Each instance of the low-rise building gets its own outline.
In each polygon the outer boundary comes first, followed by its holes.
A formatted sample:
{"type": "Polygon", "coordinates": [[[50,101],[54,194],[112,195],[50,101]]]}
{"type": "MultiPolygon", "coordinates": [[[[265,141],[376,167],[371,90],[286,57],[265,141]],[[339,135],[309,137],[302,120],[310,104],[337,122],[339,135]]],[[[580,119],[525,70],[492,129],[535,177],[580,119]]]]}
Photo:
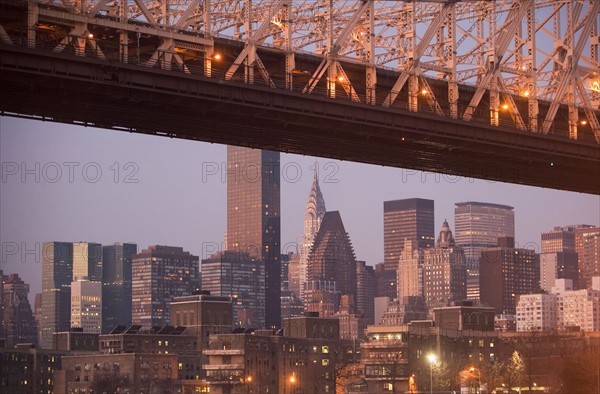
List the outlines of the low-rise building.
{"type": "Polygon", "coordinates": [[[285,319],[283,330],[277,334],[269,330],[247,330],[230,334],[218,334],[210,338],[210,346],[203,353],[209,357],[209,363],[204,366],[210,387],[211,393],[251,392],[256,393],[293,393],[298,394],[321,393],[335,393],[337,373],[344,366],[350,363],[356,354],[353,350],[352,341],[339,340],[339,320],[334,318],[321,318],[310,315],[304,317],[285,319]]]}
{"type": "Polygon", "coordinates": [[[55,373],[61,366],[61,359],[64,353],[60,351],[36,349],[34,345],[30,344],[17,345],[15,348],[0,348],[0,393],[39,394],[51,394],[56,392],[55,387],[55,373]]]}

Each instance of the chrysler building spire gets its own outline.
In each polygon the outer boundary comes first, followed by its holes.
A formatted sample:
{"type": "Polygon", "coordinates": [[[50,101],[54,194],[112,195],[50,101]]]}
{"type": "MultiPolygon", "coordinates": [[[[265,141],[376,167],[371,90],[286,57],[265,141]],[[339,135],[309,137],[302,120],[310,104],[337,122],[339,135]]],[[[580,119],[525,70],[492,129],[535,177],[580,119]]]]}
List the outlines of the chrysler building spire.
{"type": "Polygon", "coordinates": [[[307,204],[304,221],[304,233],[302,238],[302,242],[300,250],[299,273],[299,284],[301,296],[303,298],[304,290],[304,285],[307,279],[308,260],[308,256],[313,245],[315,237],[320,227],[321,222],[326,211],[325,202],[319,186],[318,175],[318,166],[315,161],[314,170],[314,174],[313,181],[307,204]]]}

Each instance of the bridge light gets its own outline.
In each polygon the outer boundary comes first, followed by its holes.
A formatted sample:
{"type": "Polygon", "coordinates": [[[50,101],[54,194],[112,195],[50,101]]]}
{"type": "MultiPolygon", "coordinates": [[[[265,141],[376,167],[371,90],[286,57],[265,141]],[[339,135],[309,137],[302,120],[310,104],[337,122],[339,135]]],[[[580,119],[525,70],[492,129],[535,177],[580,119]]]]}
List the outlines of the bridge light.
{"type": "Polygon", "coordinates": [[[428,90],[424,88],[423,88],[421,92],[421,94],[425,95],[428,94],[428,90]]]}
{"type": "Polygon", "coordinates": [[[345,78],[342,76],[340,76],[337,78],[339,82],[344,82],[345,78]]]}
{"type": "Polygon", "coordinates": [[[524,90],[522,94],[524,95],[522,96],[529,97],[530,93],[529,90],[524,90]]]}
{"type": "Polygon", "coordinates": [[[90,34],[89,32],[88,37],[90,39],[94,38],[94,36],[91,32],[90,34]]]}
{"type": "Polygon", "coordinates": [[[503,110],[507,110],[509,109],[509,105],[507,104],[503,104],[502,107],[503,110]]]}
{"type": "Polygon", "coordinates": [[[584,126],[587,125],[587,120],[583,120],[579,123],[584,126]]]}
{"type": "Polygon", "coordinates": [[[217,60],[217,61],[221,59],[222,55],[221,57],[221,54],[217,53],[213,55],[213,60],[217,60]]]}

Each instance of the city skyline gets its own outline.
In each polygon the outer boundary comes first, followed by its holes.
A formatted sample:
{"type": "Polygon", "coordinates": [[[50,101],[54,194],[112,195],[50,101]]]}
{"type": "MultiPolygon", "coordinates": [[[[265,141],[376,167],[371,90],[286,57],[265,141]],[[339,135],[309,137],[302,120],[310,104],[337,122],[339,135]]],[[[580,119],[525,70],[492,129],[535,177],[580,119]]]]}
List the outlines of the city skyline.
{"type": "MultiPolygon", "coordinates": [[[[31,287],[30,299],[41,290],[41,256],[35,257],[30,251],[47,241],[96,242],[106,245],[116,242],[135,242],[142,248],[155,244],[180,246],[203,259],[222,247],[226,223],[226,146],[56,124],[1,117],[0,122],[0,158],[3,164],[0,188],[0,239],[2,243],[2,268],[5,273],[18,272],[31,287]],[[31,170],[22,183],[22,173],[11,174],[10,162],[31,170]],[[161,226],[152,225],[158,217],[161,226]],[[39,265],[35,268],[35,258],[39,258],[39,265]]],[[[435,234],[445,218],[454,231],[454,203],[467,200],[511,205],[515,207],[516,242],[521,247],[531,247],[540,252],[540,234],[557,226],[581,223],[595,225],[600,224],[600,201],[598,196],[432,174],[400,169],[317,158],[322,188],[330,210],[339,210],[344,217],[344,224],[352,239],[357,259],[365,260],[369,266],[383,261],[383,201],[405,198],[428,198],[435,201],[435,234]]],[[[315,161],[314,157],[281,154],[281,192],[282,254],[292,243],[300,244],[306,200],[309,195],[315,161]]]]}

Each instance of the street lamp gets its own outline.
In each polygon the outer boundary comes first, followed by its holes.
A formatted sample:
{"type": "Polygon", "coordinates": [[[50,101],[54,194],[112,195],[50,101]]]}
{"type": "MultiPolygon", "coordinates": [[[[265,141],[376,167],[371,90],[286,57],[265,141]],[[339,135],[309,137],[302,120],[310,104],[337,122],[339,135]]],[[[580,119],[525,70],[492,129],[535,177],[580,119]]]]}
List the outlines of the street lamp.
{"type": "Polygon", "coordinates": [[[431,353],[427,355],[427,358],[430,364],[430,394],[433,393],[433,366],[437,361],[437,357],[435,354],[431,353]]]}
{"type": "Polygon", "coordinates": [[[481,382],[481,372],[478,368],[472,367],[469,370],[473,375],[475,371],[477,371],[478,383],[478,384],[477,388],[476,393],[479,393],[480,392],[481,382]]]}

